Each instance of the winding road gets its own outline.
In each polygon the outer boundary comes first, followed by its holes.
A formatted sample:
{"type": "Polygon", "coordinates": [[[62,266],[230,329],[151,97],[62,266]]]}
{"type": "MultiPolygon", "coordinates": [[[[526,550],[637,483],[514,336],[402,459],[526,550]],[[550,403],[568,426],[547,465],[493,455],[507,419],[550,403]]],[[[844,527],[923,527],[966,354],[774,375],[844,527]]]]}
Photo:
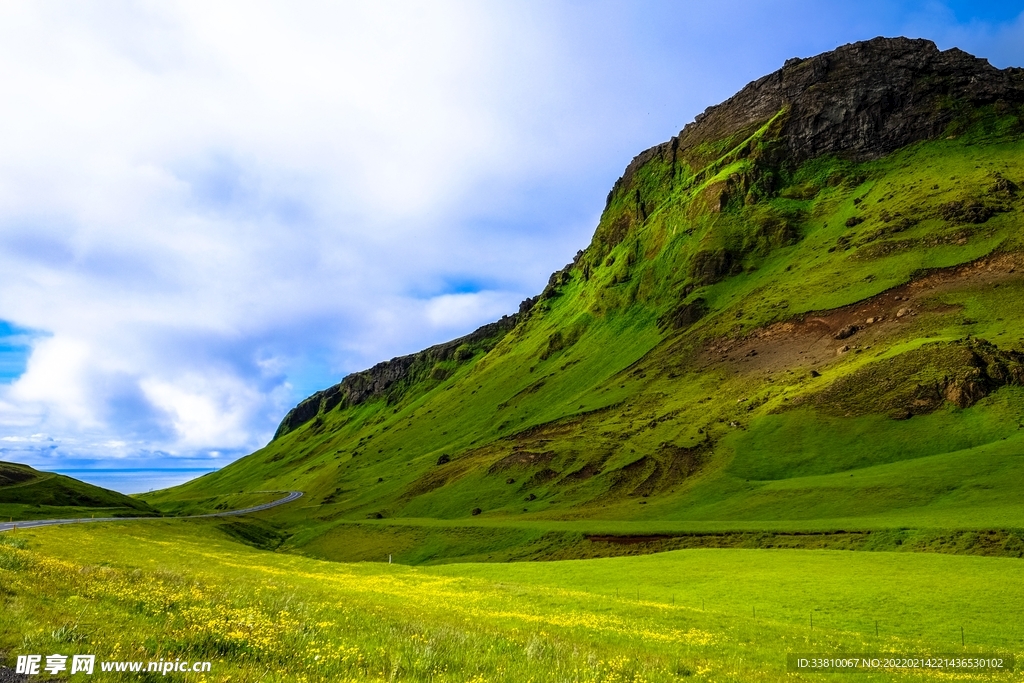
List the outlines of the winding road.
{"type": "Polygon", "coordinates": [[[192,515],[176,517],[119,517],[37,520],[31,520],[0,523],[0,532],[8,531],[18,528],[30,528],[66,524],[123,521],[181,519],[189,519],[238,516],[268,509],[294,501],[303,495],[303,491],[290,491],[286,497],[267,503],[243,509],[198,515],[192,515]]]}

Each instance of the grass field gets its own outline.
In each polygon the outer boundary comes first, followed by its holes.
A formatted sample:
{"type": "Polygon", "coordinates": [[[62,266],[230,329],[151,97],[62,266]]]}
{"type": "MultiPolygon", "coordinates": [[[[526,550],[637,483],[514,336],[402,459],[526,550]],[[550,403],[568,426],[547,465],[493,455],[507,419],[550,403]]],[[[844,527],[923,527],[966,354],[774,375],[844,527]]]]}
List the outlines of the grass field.
{"type": "MultiPolygon", "coordinates": [[[[641,557],[541,563],[465,564],[418,568],[386,563],[340,564],[257,550],[229,541],[214,522],[154,521],[32,530],[0,539],[0,650],[9,653],[93,653],[101,659],[212,661],[212,673],[184,680],[287,681],[675,681],[847,680],[845,675],[787,673],[786,653],[912,653],[1017,652],[1024,637],[1024,565],[1015,560],[914,553],[859,553],[835,551],[687,550],[641,557]]],[[[891,680],[890,675],[869,674],[857,680],[891,680]]],[[[125,674],[123,680],[140,680],[139,674],[125,674]]]]}

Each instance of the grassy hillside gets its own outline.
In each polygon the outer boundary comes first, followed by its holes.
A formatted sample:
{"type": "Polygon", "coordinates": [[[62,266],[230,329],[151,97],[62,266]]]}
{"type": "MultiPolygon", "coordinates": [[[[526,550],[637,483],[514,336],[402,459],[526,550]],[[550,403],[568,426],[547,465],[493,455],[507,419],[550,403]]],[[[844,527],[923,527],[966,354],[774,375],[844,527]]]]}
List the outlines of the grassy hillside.
{"type": "Polygon", "coordinates": [[[40,472],[28,466],[14,463],[0,462],[0,521],[17,520],[85,517],[90,515],[101,516],[135,516],[158,515],[157,511],[144,502],[122,494],[85,483],[63,475],[40,472]]]}
{"type": "MultiPolygon", "coordinates": [[[[259,551],[227,540],[214,522],[157,521],[38,529],[0,540],[0,652],[91,653],[101,662],[112,660],[212,662],[210,674],[181,680],[258,681],[557,681],[600,682],[846,680],[846,675],[787,673],[787,653],[1011,654],[1024,636],[1017,614],[1024,596],[1024,567],[1016,560],[935,555],[817,551],[692,550],[639,558],[519,564],[464,564],[425,568],[380,563],[339,564],[259,551]],[[815,576],[815,590],[807,590],[806,576],[815,576]]],[[[929,669],[918,677],[943,680],[978,677],[929,669]]],[[[139,673],[108,674],[102,680],[139,680],[139,673]]],[[[986,680],[1016,680],[1015,674],[984,674],[986,680]]],[[[891,670],[857,680],[893,680],[891,670]]]]}
{"type": "MultiPolygon", "coordinates": [[[[904,527],[943,531],[1024,528],[1024,505],[1018,500],[1024,407],[1024,108],[1004,99],[986,105],[923,95],[939,134],[880,154],[798,154],[792,131],[807,112],[787,102],[756,121],[716,128],[707,122],[731,121],[727,104],[693,125],[718,137],[686,133],[636,158],[610,194],[592,243],[514,316],[469,337],[361,372],[300,404],[265,448],[199,481],[140,497],[159,508],[208,510],[217,496],[263,490],[304,490],[302,504],[269,515],[289,549],[342,559],[401,546],[408,561],[554,555],[581,546],[577,534],[691,532],[706,530],[873,530],[904,527]],[[507,536],[474,541],[474,529],[501,527],[507,536]]],[[[800,77],[800,64],[784,68],[781,79],[800,77]]]]}

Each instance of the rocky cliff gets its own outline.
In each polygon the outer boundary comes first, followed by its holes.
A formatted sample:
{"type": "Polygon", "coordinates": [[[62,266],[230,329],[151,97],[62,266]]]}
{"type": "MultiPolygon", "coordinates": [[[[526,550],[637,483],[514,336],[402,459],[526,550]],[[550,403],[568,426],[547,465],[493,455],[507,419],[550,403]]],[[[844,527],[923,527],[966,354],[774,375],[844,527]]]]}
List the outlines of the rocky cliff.
{"type": "Polygon", "coordinates": [[[485,353],[504,337],[528,311],[534,300],[529,298],[521,307],[520,312],[483,326],[468,335],[426,349],[416,353],[381,362],[366,370],[350,374],[337,384],[315,393],[301,402],[285,416],[275,434],[275,440],[313,419],[336,408],[354,406],[375,398],[387,398],[392,391],[399,390],[411,383],[421,380],[442,380],[452,373],[450,368],[443,365],[468,361],[480,353],[485,353]]]}
{"type": "Polygon", "coordinates": [[[674,166],[684,162],[696,171],[702,164],[703,147],[710,141],[737,138],[737,143],[778,115],[775,125],[779,144],[772,157],[793,164],[830,153],[858,161],[877,158],[909,144],[939,136],[960,113],[986,104],[1004,107],[1024,102],[1024,69],[1014,67],[1001,70],[957,48],[941,51],[929,39],[879,38],[850,44],[808,59],[792,58],[780,69],[749,84],[728,100],[703,111],[674,138],[643,152],[633,159],[609,196],[628,191],[635,171],[657,156],[674,166]]]}

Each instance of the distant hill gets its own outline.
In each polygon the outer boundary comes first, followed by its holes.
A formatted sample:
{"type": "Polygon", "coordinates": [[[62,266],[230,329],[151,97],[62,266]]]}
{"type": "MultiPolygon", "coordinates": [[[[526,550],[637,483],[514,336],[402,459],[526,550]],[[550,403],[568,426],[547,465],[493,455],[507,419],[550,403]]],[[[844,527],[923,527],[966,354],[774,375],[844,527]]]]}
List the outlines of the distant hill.
{"type": "Polygon", "coordinates": [[[1024,69],[998,69],[957,49],[940,51],[930,41],[877,38],[807,59],[794,59],[702,114],[673,138],[636,156],[612,188],[592,241],[515,313],[460,339],[360,371],[303,401],[287,415],[268,446],[201,480],[142,497],[157,506],[202,501],[227,492],[301,489],[306,506],[275,512],[292,548],[336,558],[377,557],[386,546],[420,562],[450,556],[511,557],[507,548],[530,543],[538,556],[556,554],[564,539],[543,540],[544,529],[814,529],[1024,526],[1024,464],[1024,195],[1024,69]],[[494,543],[459,540],[486,526],[519,530],[494,543]]]}
{"type": "Polygon", "coordinates": [[[40,472],[26,465],[4,462],[0,462],[0,519],[30,519],[76,517],[99,513],[103,516],[142,516],[160,514],[147,504],[125,495],[99,487],[59,474],[40,472]]]}

